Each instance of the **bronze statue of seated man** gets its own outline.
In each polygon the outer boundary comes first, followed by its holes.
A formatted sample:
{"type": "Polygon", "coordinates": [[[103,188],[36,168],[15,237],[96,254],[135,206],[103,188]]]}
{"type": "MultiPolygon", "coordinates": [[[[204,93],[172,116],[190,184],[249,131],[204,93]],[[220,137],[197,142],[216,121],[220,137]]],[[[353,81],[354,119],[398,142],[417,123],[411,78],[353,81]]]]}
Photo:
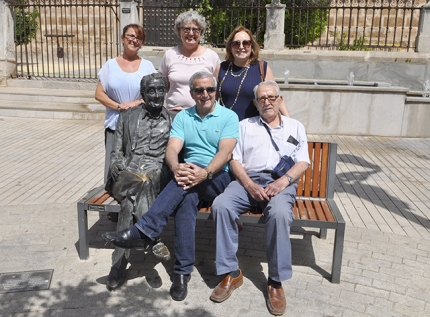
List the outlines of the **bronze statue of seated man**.
{"type": "MultiPolygon", "coordinates": [[[[111,155],[111,162],[106,189],[121,205],[121,210],[118,217],[117,230],[120,231],[133,225],[149,208],[159,193],[172,178],[171,172],[165,162],[165,152],[169,137],[171,122],[168,112],[164,106],[164,100],[167,89],[167,78],[158,73],[154,73],[141,78],[141,93],[144,103],[120,113],[114,139],[114,145],[111,155]]],[[[130,250],[117,247],[112,255],[112,266],[107,281],[107,290],[114,290],[124,283],[126,275],[126,268],[130,254],[130,250]]],[[[158,239],[153,243],[152,250],[155,256],[161,260],[170,260],[169,249],[158,239]]]]}

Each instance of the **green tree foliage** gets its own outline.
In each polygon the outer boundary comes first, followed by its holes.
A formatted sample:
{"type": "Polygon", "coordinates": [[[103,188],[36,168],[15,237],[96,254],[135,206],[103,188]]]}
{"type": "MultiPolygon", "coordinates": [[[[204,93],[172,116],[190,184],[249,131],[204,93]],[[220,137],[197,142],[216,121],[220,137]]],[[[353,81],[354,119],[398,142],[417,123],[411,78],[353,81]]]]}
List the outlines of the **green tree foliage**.
{"type": "Polygon", "coordinates": [[[37,21],[39,13],[36,7],[32,11],[28,11],[23,7],[15,7],[14,11],[15,29],[15,38],[14,40],[16,45],[28,44],[32,39],[36,37],[36,33],[39,27],[37,21]]]}
{"type": "Polygon", "coordinates": [[[318,40],[319,38],[325,30],[327,26],[329,12],[328,8],[329,4],[328,0],[289,0],[280,2],[286,4],[285,23],[285,42],[287,47],[300,47],[318,40]]]}

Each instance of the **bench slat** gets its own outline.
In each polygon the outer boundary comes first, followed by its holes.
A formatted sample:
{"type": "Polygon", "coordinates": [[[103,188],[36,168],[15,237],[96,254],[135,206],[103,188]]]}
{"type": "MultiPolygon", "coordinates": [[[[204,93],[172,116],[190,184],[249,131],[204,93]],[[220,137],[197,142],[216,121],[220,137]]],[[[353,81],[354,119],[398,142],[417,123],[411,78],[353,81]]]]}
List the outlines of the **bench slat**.
{"type": "Polygon", "coordinates": [[[316,219],[322,221],[327,221],[327,218],[325,213],[324,212],[320,201],[316,202],[315,202],[314,206],[316,215],[317,215],[316,219]]]}
{"type": "Polygon", "coordinates": [[[297,203],[297,201],[296,201],[292,209],[293,213],[295,219],[299,219],[299,213],[297,203]]]}
{"type": "Polygon", "coordinates": [[[103,190],[101,191],[91,198],[90,199],[88,202],[90,204],[97,204],[101,205],[105,204],[105,201],[110,198],[109,192],[108,194],[107,191],[103,190]]]}
{"type": "Polygon", "coordinates": [[[326,221],[331,222],[335,222],[335,220],[329,206],[327,202],[323,201],[321,202],[321,206],[324,212],[325,218],[326,216],[326,221]]]}
{"type": "Polygon", "coordinates": [[[319,197],[319,185],[320,175],[323,170],[321,164],[320,157],[321,159],[321,144],[319,143],[314,143],[313,151],[313,155],[312,159],[313,163],[313,168],[312,170],[313,172],[311,180],[312,181],[311,188],[311,197],[315,198],[319,197]]]}
{"type": "Polygon", "coordinates": [[[119,205],[119,204],[114,198],[110,196],[105,202],[105,204],[114,205],[119,205]]]}
{"type": "Polygon", "coordinates": [[[307,213],[306,212],[306,208],[304,202],[304,201],[299,200],[296,202],[298,207],[299,213],[299,215],[297,219],[308,219],[307,213]]]}
{"type": "Polygon", "coordinates": [[[320,185],[319,194],[318,198],[327,198],[327,181],[328,177],[329,159],[329,144],[327,143],[323,143],[322,145],[322,149],[321,166],[322,166],[319,183],[320,185]]]}
{"type": "Polygon", "coordinates": [[[307,211],[308,217],[308,219],[313,220],[318,220],[318,218],[315,212],[314,202],[310,201],[306,201],[305,203],[307,211]]]}
{"type": "Polygon", "coordinates": [[[310,168],[307,169],[302,177],[301,182],[303,182],[303,192],[298,194],[297,196],[311,197],[311,179],[313,164],[312,160],[310,168]]]}

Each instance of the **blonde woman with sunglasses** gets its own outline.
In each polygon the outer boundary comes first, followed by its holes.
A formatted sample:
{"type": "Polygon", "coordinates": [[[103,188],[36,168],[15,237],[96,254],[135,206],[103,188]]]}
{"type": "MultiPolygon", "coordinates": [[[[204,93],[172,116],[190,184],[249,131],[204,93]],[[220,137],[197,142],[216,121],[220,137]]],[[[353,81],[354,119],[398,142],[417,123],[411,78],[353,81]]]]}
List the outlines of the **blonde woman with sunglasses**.
{"type": "MultiPolygon", "coordinates": [[[[241,120],[259,115],[258,111],[253,103],[254,95],[253,88],[262,81],[261,78],[260,67],[258,59],[259,55],[259,46],[253,37],[251,31],[242,26],[237,26],[229,36],[226,43],[226,54],[225,61],[218,65],[214,73],[215,76],[218,80],[218,89],[217,94],[220,104],[236,112],[241,120]]],[[[272,71],[265,61],[263,64],[264,76],[264,80],[274,80],[274,76],[272,71]]],[[[280,107],[280,112],[285,116],[290,117],[288,110],[284,100],[280,107]]]]}

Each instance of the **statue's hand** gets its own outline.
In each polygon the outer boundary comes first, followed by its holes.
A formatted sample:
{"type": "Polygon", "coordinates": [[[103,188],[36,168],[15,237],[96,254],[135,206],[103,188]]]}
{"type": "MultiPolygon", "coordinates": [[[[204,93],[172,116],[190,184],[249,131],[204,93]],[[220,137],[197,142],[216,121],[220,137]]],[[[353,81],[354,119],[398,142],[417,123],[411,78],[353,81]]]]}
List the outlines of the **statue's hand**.
{"type": "Polygon", "coordinates": [[[125,169],[124,165],[122,163],[118,163],[112,166],[111,167],[111,175],[114,181],[116,181],[116,179],[121,172],[125,169]]]}

